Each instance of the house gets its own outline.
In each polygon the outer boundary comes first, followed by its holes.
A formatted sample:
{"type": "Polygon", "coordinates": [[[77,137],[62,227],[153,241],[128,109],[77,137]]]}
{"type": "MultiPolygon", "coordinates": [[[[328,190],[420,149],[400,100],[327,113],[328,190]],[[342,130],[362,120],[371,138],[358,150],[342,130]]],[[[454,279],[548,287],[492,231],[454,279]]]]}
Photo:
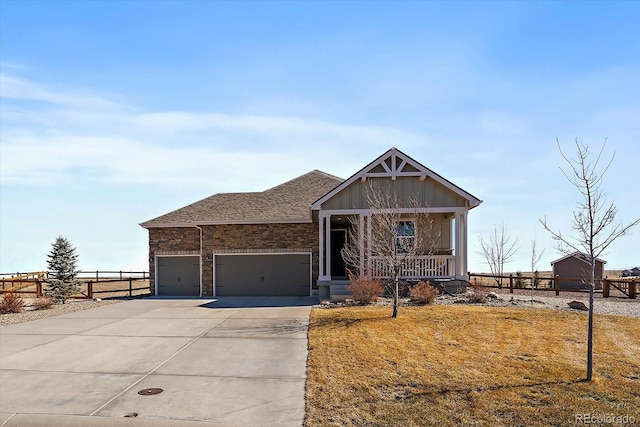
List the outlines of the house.
{"type": "Polygon", "coordinates": [[[635,268],[624,270],[621,273],[622,278],[623,277],[636,277],[640,276],[640,267],[633,267],[635,268]]]}
{"type": "MultiPolygon", "coordinates": [[[[590,271],[589,256],[585,254],[577,251],[551,262],[552,271],[553,277],[560,276],[560,289],[588,289],[590,271]]],[[[601,280],[603,276],[605,261],[596,257],[596,267],[595,271],[596,285],[596,289],[602,289],[601,280]]]]}
{"type": "MultiPolygon", "coordinates": [[[[391,148],[346,180],[315,170],[262,192],[217,194],[139,225],[149,230],[149,263],[151,292],[156,295],[181,296],[306,296],[320,294],[325,297],[333,297],[332,290],[344,285],[347,273],[340,251],[344,247],[348,230],[354,219],[364,226],[359,228],[361,239],[367,239],[367,229],[372,213],[366,203],[367,181],[382,183],[398,195],[403,207],[413,196],[423,207],[416,209],[400,208],[408,223],[412,222],[411,215],[428,215],[439,230],[437,252],[412,258],[412,268],[406,270],[405,276],[412,279],[431,278],[467,279],[467,214],[482,201],[395,148],[391,148]]],[[[360,268],[360,273],[384,278],[384,272],[376,270],[375,257],[368,253],[362,258],[368,260],[360,268]]]]}

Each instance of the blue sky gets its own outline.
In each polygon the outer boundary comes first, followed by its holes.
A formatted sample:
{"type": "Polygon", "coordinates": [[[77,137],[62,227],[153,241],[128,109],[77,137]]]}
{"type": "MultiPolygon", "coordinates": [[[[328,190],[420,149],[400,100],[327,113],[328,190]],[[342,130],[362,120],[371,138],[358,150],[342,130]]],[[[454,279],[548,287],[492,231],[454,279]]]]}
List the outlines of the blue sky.
{"type": "MultiPolygon", "coordinates": [[[[485,201],[469,215],[470,270],[488,271],[478,253],[478,239],[502,221],[520,241],[520,252],[506,270],[528,269],[532,237],[546,250],[538,269],[549,270],[549,261],[561,257],[537,220],[545,215],[556,228],[568,230],[578,194],[562,177],[556,137],[569,153],[575,138],[597,147],[608,137],[607,154],[617,153],[604,185],[610,201],[619,207],[619,219],[628,222],[640,214],[637,172],[640,146],[640,1],[584,2],[354,2],[68,1],[3,0],[0,4],[0,269],[2,273],[45,268],[47,253],[57,235],[65,235],[78,248],[81,269],[147,269],[147,232],[137,224],[218,192],[260,191],[316,168],[346,178],[393,145],[485,201]]],[[[640,266],[640,228],[615,243],[604,257],[611,269],[640,266]]]]}

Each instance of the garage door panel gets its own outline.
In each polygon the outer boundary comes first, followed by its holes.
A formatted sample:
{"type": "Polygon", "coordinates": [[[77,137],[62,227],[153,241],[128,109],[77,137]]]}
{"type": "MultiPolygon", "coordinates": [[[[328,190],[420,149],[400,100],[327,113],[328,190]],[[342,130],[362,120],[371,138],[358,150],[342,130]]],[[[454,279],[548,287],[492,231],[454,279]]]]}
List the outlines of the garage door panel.
{"type": "Polygon", "coordinates": [[[267,255],[216,255],[216,295],[221,296],[308,296],[310,287],[310,263],[308,254],[272,254],[267,255]]]}
{"type": "Polygon", "coordinates": [[[199,296],[200,292],[200,261],[198,256],[184,256],[164,257],[157,258],[157,275],[158,295],[165,296],[199,296]]]}

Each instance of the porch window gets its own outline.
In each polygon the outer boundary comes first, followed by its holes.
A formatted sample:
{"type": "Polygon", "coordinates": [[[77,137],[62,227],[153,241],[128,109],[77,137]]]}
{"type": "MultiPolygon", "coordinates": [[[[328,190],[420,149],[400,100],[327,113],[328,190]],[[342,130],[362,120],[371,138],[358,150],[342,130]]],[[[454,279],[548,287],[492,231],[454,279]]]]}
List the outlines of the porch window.
{"type": "Polygon", "coordinates": [[[406,253],[410,252],[413,248],[415,244],[415,225],[414,221],[410,220],[405,220],[397,222],[395,239],[396,253],[406,253]]]}

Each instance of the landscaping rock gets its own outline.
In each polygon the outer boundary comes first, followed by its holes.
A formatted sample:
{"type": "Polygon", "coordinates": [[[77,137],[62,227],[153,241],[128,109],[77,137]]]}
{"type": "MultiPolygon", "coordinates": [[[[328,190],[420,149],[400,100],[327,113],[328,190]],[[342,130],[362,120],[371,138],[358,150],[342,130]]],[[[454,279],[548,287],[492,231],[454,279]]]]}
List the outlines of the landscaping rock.
{"type": "Polygon", "coordinates": [[[491,292],[487,294],[487,297],[491,299],[497,299],[498,297],[498,296],[495,292],[491,292]]]}
{"type": "Polygon", "coordinates": [[[576,310],[587,311],[589,310],[587,306],[582,302],[578,301],[571,301],[567,303],[569,307],[576,310]]]}

